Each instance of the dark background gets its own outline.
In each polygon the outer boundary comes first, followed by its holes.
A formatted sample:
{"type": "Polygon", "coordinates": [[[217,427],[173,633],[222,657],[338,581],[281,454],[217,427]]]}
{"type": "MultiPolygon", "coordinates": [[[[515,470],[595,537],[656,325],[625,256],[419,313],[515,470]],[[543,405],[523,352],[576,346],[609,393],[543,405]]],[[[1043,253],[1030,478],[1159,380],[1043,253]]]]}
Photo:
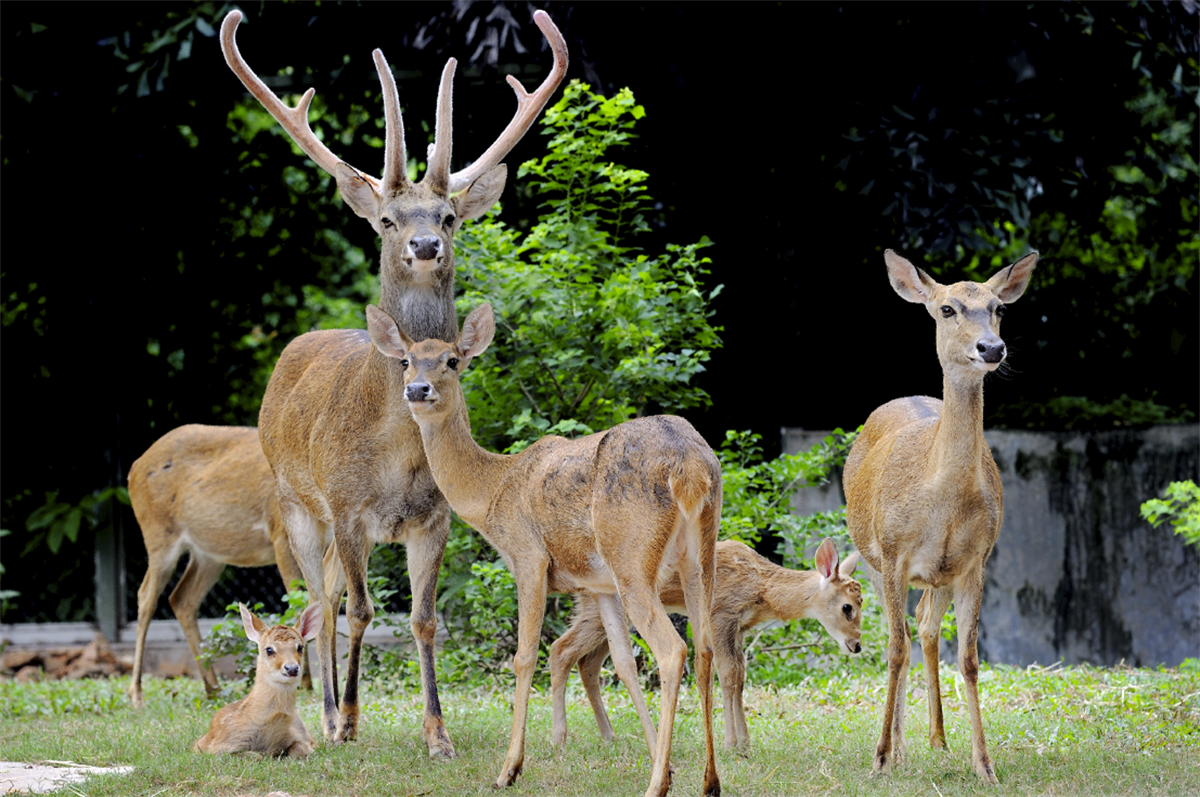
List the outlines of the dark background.
{"type": "MultiPolygon", "coordinates": [[[[958,280],[954,264],[978,249],[971,225],[1056,210],[1091,231],[1114,188],[1109,166],[1139,160],[1145,132],[1139,115],[1126,109],[1144,74],[1166,87],[1175,61],[1196,66],[1195,6],[1045,3],[819,4],[546,4],[569,42],[569,75],[606,91],[628,85],[647,112],[634,143],[615,157],[650,174],[649,191],[663,207],[645,250],[711,237],[712,283],[726,285],[715,306],[724,341],[702,378],[713,407],[688,415],[714,446],[728,429],[754,429],[774,455],[780,426],[855,428],[878,405],[894,397],[941,391],[931,322],[888,287],[881,252],[888,247],[958,280]],[[1138,47],[1146,52],[1142,71],[1131,66],[1138,47]]],[[[226,116],[244,92],[192,14],[216,27],[229,6],[208,4],[5,4],[0,92],[3,126],[3,506],[5,586],[22,590],[31,612],[39,579],[23,556],[26,518],[56,489],[68,503],[109,484],[123,484],[129,464],[158,437],[183,422],[227,423],[223,399],[249,366],[227,342],[262,320],[262,295],[312,281],[322,252],[305,235],[246,237],[231,246],[227,218],[277,192],[246,159],[278,169],[296,159],[283,139],[260,135],[249,149],[226,128],[226,116]],[[180,40],[193,37],[188,59],[179,59],[180,40]]],[[[516,63],[530,85],[551,62],[525,4],[324,3],[248,5],[238,41],[250,65],[265,76],[294,65],[295,90],[310,84],[331,103],[379,87],[369,52],[381,46],[397,74],[410,144],[433,109],[439,72],[449,54],[457,57],[454,169],[481,152],[511,116],[514,102],[500,71],[516,63]]],[[[1151,399],[1178,414],[1198,408],[1197,283],[1194,268],[1136,317],[1136,329],[1105,324],[1104,307],[1124,299],[1101,281],[1038,281],[1004,319],[1011,366],[987,382],[988,424],[1020,422],[1014,408],[1063,396],[1151,399]]],[[[532,132],[510,156],[503,220],[527,227],[537,201],[522,194],[514,166],[544,151],[532,132]]],[[[1180,237],[1179,196],[1196,198],[1194,175],[1147,212],[1146,242],[1180,237]]],[[[328,189],[318,214],[375,258],[377,237],[328,189]]],[[[378,151],[355,142],[331,147],[348,162],[378,174],[378,151]]],[[[1055,246],[1033,239],[1048,268],[1055,246]]],[[[1195,119],[1194,96],[1172,100],[1195,119]]],[[[85,530],[77,566],[88,571],[85,530]]]]}

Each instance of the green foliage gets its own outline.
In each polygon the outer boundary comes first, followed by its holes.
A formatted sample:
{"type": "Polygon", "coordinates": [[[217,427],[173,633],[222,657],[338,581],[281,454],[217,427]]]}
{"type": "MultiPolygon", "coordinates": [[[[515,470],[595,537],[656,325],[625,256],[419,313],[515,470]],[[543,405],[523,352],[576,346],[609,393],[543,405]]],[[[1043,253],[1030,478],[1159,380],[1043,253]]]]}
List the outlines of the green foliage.
{"type": "Polygon", "coordinates": [[[754,547],[765,537],[780,539],[780,552],[787,567],[805,567],[800,557],[806,545],[816,545],[826,536],[833,537],[842,552],[850,546],[845,529],[844,510],[801,517],[790,513],[790,501],[796,489],[808,486],[820,486],[828,483],[830,472],[843,464],[857,433],[837,429],[810,451],[790,455],[784,454],[774,460],[763,462],[760,436],[747,431],[729,431],[718,452],[723,474],[723,497],[721,539],[735,539],[754,547]]]}
{"type": "Polygon", "coordinates": [[[646,230],[646,173],[606,161],[610,149],[628,142],[634,122],[645,114],[627,89],[607,100],[576,81],[567,87],[561,100],[545,112],[543,124],[553,134],[546,157],[523,164],[518,176],[528,178],[533,194],[546,197],[538,223],[524,237],[489,216],[461,230],[456,241],[459,281],[464,288],[457,307],[464,314],[485,300],[493,303],[499,334],[484,360],[473,365],[465,386],[474,434],[483,445],[513,452],[548,433],[576,436],[609,427],[651,410],[673,412],[710,403],[706,393],[690,383],[719,344],[719,328],[710,325],[710,302],[721,290],[702,286],[710,261],[698,254],[708,239],[686,246],[668,245],[666,252],[653,257],[639,252],[628,238],[646,230]]]}
{"type": "Polygon", "coordinates": [[[90,529],[95,530],[105,521],[110,510],[109,502],[115,500],[127,506],[130,502],[127,489],[123,487],[111,487],[85,496],[75,505],[57,501],[57,492],[46,493],[46,503],[30,515],[26,522],[26,530],[33,534],[27,541],[21,555],[25,556],[44,542],[51,552],[57,554],[64,540],[76,543],[82,522],[86,519],[90,529]]]}
{"type": "Polygon", "coordinates": [[[1176,534],[1182,535],[1186,544],[1200,547],[1200,487],[1192,480],[1172,482],[1167,486],[1164,499],[1150,499],[1141,505],[1140,512],[1155,528],[1165,521],[1169,521],[1174,528],[1176,534]]]}

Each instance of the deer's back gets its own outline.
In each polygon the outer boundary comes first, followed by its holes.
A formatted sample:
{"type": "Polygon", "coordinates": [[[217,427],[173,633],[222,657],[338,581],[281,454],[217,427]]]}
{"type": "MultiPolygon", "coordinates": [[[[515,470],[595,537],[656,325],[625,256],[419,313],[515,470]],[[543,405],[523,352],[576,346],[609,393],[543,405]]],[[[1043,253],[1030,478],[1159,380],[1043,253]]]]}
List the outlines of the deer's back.
{"type": "Polygon", "coordinates": [[[279,517],[274,502],[274,480],[258,439],[258,431],[251,427],[223,427],[191,424],[180,427],[163,436],[132,464],[128,476],[130,500],[149,551],[151,547],[183,546],[239,566],[262,566],[274,563],[274,552],[270,539],[272,517],[279,517]]]}

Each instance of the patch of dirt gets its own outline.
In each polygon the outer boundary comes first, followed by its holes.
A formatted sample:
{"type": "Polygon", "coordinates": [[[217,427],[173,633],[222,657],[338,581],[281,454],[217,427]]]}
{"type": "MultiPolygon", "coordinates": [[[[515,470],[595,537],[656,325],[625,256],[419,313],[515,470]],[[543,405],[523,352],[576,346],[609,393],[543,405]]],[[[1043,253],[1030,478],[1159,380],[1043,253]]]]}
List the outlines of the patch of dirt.
{"type": "Polygon", "coordinates": [[[35,764],[0,761],[0,794],[17,794],[22,793],[41,794],[61,789],[66,785],[83,783],[89,777],[100,774],[128,774],[133,771],[133,767],[91,767],[70,762],[56,761],[46,761],[35,764]]]}
{"type": "Polygon", "coordinates": [[[0,661],[0,669],[22,683],[47,679],[77,679],[128,674],[131,670],[131,664],[115,656],[102,634],[97,633],[93,641],[85,647],[61,648],[44,650],[12,649],[6,651],[0,661]]]}

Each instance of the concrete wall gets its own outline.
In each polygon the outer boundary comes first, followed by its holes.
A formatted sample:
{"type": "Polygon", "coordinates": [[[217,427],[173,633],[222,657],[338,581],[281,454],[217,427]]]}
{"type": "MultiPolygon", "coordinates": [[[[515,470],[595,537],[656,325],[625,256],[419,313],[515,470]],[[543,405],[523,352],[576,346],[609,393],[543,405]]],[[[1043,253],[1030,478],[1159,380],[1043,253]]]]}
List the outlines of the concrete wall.
{"type": "MultiPolygon", "coordinates": [[[[984,432],[1001,472],[1005,494],[1005,515],[1000,537],[989,561],[980,624],[980,654],[988,661],[1021,665],[1059,661],[1111,665],[1123,661],[1132,666],[1175,665],[1187,657],[1200,657],[1200,550],[1185,545],[1167,524],[1155,529],[1139,517],[1140,502],[1159,495],[1169,481],[1200,478],[1200,425],[1185,425],[1090,433],[984,432]]],[[[829,487],[801,489],[793,501],[793,510],[805,513],[835,508],[844,501],[839,475],[829,487]]],[[[788,453],[805,450],[828,433],[784,428],[783,449],[788,453]]]]}

